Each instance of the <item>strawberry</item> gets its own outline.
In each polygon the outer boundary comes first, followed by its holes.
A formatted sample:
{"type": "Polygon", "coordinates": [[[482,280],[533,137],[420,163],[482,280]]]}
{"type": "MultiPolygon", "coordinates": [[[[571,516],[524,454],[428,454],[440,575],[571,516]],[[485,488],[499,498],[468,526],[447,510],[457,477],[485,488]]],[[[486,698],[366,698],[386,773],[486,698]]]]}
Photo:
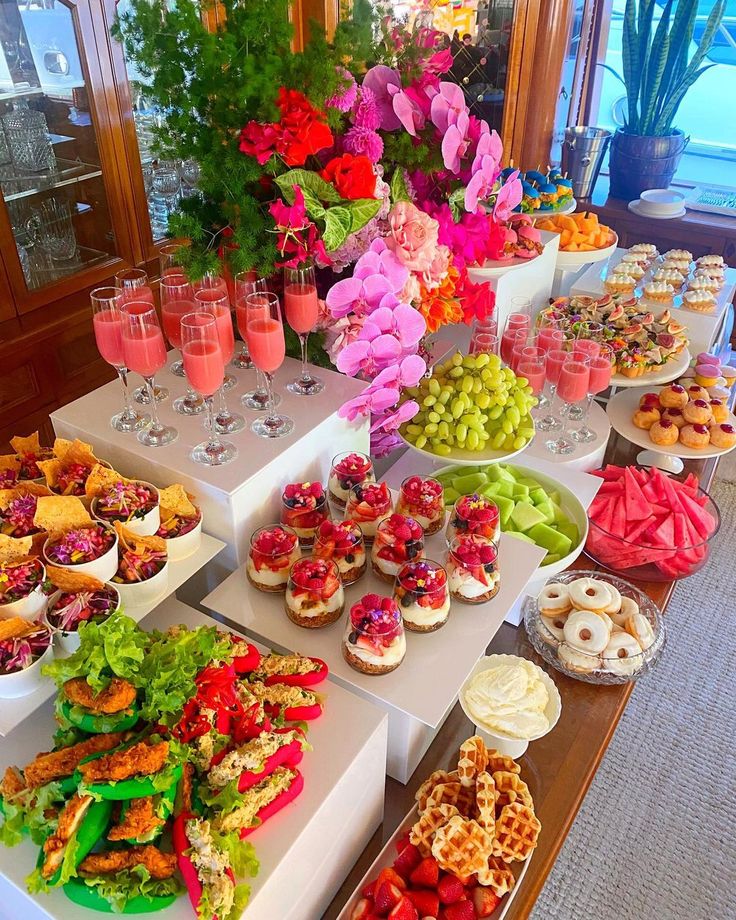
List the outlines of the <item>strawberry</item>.
{"type": "Polygon", "coordinates": [[[412,884],[419,887],[436,888],[439,880],[439,867],[437,861],[432,857],[427,857],[422,860],[411,873],[410,880],[412,884]]]}
{"type": "Polygon", "coordinates": [[[461,899],[464,894],[464,888],[460,880],[456,877],[447,873],[439,881],[437,885],[437,892],[440,900],[443,904],[448,905],[453,904],[461,899]]]}
{"type": "Polygon", "coordinates": [[[362,898],[367,898],[374,901],[376,889],[376,879],[374,881],[367,883],[361,891],[362,898]]]}
{"type": "Polygon", "coordinates": [[[495,910],[501,899],[492,889],[488,887],[478,886],[472,893],[472,900],[479,918],[485,918],[490,916],[495,910]]]}
{"type": "Polygon", "coordinates": [[[477,914],[472,901],[468,900],[464,900],[448,906],[445,909],[446,920],[477,920],[477,914]]]}
{"type": "Polygon", "coordinates": [[[401,853],[410,843],[410,835],[408,831],[396,840],[395,846],[397,853],[401,853]]]}
{"type": "Polygon", "coordinates": [[[353,910],[350,916],[350,920],[367,920],[373,914],[373,906],[371,902],[365,898],[360,900],[353,910]]]}
{"type": "Polygon", "coordinates": [[[434,891],[424,890],[408,891],[407,896],[415,906],[421,918],[430,917],[436,917],[439,911],[439,899],[437,895],[434,891]]]}
{"type": "Polygon", "coordinates": [[[421,856],[418,849],[407,841],[407,843],[400,852],[393,864],[394,869],[404,878],[408,879],[409,877],[421,861],[421,856]]]}
{"type": "Polygon", "coordinates": [[[419,916],[416,909],[408,897],[402,897],[398,904],[391,910],[388,916],[389,920],[419,920],[419,916]]]}
{"type": "Polygon", "coordinates": [[[386,916],[393,907],[400,902],[403,896],[403,890],[396,885],[389,881],[383,881],[376,884],[375,905],[375,911],[380,915],[386,916]]]}

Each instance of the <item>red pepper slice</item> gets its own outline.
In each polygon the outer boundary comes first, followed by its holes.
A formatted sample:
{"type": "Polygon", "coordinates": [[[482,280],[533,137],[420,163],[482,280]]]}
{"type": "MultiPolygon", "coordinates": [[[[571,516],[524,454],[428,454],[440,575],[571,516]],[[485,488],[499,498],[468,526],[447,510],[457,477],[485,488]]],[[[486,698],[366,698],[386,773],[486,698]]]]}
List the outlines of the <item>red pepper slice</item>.
{"type": "Polygon", "coordinates": [[[236,648],[240,649],[244,646],[247,650],[245,653],[236,655],[233,660],[233,664],[235,671],[238,675],[246,674],[257,669],[261,661],[261,655],[257,648],[243,639],[233,635],[232,637],[236,643],[236,648]]]}
{"type": "Polygon", "coordinates": [[[238,792],[244,792],[272,773],[278,766],[295,767],[303,758],[303,751],[299,740],[295,740],[278,750],[265,761],[264,769],[259,772],[245,771],[241,774],[238,784],[238,792]]]}
{"type": "Polygon", "coordinates": [[[276,719],[280,715],[288,721],[309,721],[317,719],[323,712],[323,707],[321,703],[316,703],[311,705],[287,707],[282,713],[280,705],[265,704],[264,707],[267,713],[276,719]]]}
{"type": "Polygon", "coordinates": [[[257,816],[262,823],[253,827],[243,828],[240,832],[240,838],[245,839],[256,830],[267,820],[294,800],[303,791],[304,785],[304,780],[302,774],[297,770],[290,786],[276,797],[272,802],[265,806],[258,812],[257,816]]]}
{"type": "Polygon", "coordinates": [[[306,687],[315,685],[320,683],[326,679],[329,672],[328,665],[321,659],[314,657],[308,656],[311,661],[319,665],[319,670],[304,674],[286,675],[282,676],[278,675],[272,675],[266,678],[264,682],[267,686],[278,684],[283,684],[306,687]]]}
{"type": "MultiPolygon", "coordinates": [[[[189,896],[190,901],[197,915],[203,889],[196,868],[185,852],[191,847],[186,834],[186,822],[195,816],[190,813],[182,813],[174,819],[172,830],[172,839],[179,869],[189,896]]],[[[226,873],[235,887],[236,882],[232,870],[228,868],[226,873]]],[[[211,920],[218,920],[214,916],[211,920]]]]}

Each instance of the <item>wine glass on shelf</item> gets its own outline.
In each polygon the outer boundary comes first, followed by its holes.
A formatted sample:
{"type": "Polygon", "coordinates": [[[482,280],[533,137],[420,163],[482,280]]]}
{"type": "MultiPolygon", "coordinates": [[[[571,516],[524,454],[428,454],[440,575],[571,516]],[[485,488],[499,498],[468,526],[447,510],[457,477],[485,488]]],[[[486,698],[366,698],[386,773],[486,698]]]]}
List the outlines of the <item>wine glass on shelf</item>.
{"type": "MultiPolygon", "coordinates": [[[[115,274],[115,286],[121,292],[121,303],[125,303],[130,301],[147,302],[153,305],[154,301],[153,292],[148,279],[147,273],[142,269],[130,268],[121,270],[115,274]]],[[[150,399],[146,386],[140,386],[133,391],[133,397],[139,404],[148,405],[150,399]]],[[[169,391],[166,387],[155,386],[155,397],[158,402],[166,400],[169,396],[169,391]]]]}
{"type": "Polygon", "coordinates": [[[146,301],[132,301],[121,304],[123,358],[128,368],[143,376],[148,391],[152,420],[150,427],[140,431],[137,439],[146,446],[154,447],[163,446],[176,440],[178,433],[174,427],[162,425],[158,417],[156,403],[153,395],[155,386],[155,374],[166,365],[166,348],[163,335],[155,308],[146,301]]]}
{"type": "MultiPolygon", "coordinates": [[[[183,317],[197,309],[191,284],[184,275],[171,273],[161,278],[161,314],[164,333],[170,345],[181,351],[182,343],[181,321],[183,317]]],[[[188,416],[197,415],[204,411],[204,402],[188,384],[186,394],[173,402],[173,408],[177,413],[188,416]]],[[[182,360],[175,360],[170,367],[171,372],[177,376],[186,377],[182,360]]]]}
{"type": "MultiPolygon", "coordinates": [[[[224,302],[230,312],[230,296],[225,278],[219,275],[208,273],[193,284],[195,295],[202,294],[198,299],[198,303],[215,303],[220,304],[224,302]]],[[[223,387],[227,390],[231,389],[238,383],[233,375],[225,373],[223,387]]],[[[223,354],[227,349],[227,345],[223,342],[223,354]]],[[[219,310],[214,314],[217,320],[219,314],[219,310]]],[[[229,325],[232,330],[232,317],[229,325]]],[[[234,333],[232,351],[234,352],[234,333]]]]}
{"type": "Polygon", "coordinates": [[[181,322],[182,344],[182,357],[187,378],[191,387],[202,394],[207,414],[206,428],[210,432],[208,439],[193,448],[191,456],[194,461],[203,465],[216,466],[230,462],[238,456],[237,448],[229,442],[223,442],[220,438],[214,415],[214,393],[222,389],[225,361],[221,350],[216,318],[209,312],[195,312],[183,316],[181,322]]]}
{"type": "Polygon", "coordinates": [[[579,429],[573,430],[570,434],[571,439],[579,443],[589,443],[598,439],[596,432],[588,426],[587,421],[594,397],[609,387],[613,369],[613,351],[609,346],[601,345],[600,352],[597,356],[589,358],[589,375],[587,400],[582,417],[583,424],[579,429]]]}
{"type": "MultiPolygon", "coordinates": [[[[266,291],[266,278],[259,278],[256,271],[244,271],[236,274],[234,282],[236,324],[242,341],[241,349],[234,358],[232,363],[236,367],[243,369],[250,369],[254,366],[249,354],[245,335],[246,321],[246,299],[249,294],[266,291]]],[[[245,397],[241,400],[245,403],[245,397]]]]}
{"type": "Polygon", "coordinates": [[[121,432],[139,431],[150,422],[150,416],[138,413],[131,403],[128,387],[127,377],[128,371],[123,354],[122,335],[122,320],[120,312],[121,299],[119,290],[110,286],[93,289],[90,295],[93,312],[93,328],[97,347],[104,360],[115,368],[122,384],[124,399],[124,410],[111,418],[111,424],[114,429],[121,432]]]}
{"type": "Polygon", "coordinates": [[[270,292],[249,294],[246,301],[247,307],[247,322],[246,329],[249,352],[254,363],[264,374],[268,396],[269,409],[265,418],[257,418],[250,428],[259,436],[269,438],[278,438],[288,434],[294,429],[294,422],[290,417],[276,414],[273,398],[273,374],[283,363],[285,356],[285,341],[279,301],[277,296],[270,292]]]}
{"type": "Polygon", "coordinates": [[[307,347],[309,333],[317,323],[319,305],[313,264],[309,263],[296,268],[284,267],[284,302],[287,321],[300,340],[302,369],[300,376],[286,385],[287,389],[296,395],[311,396],[318,394],[324,389],[323,381],[308,372],[307,347]]]}
{"type": "Polygon", "coordinates": [[[470,342],[470,355],[476,355],[483,354],[498,355],[499,351],[499,340],[496,334],[488,332],[474,330],[470,342]]]}
{"type": "MultiPolygon", "coordinates": [[[[221,287],[204,287],[194,292],[195,311],[209,313],[214,317],[220,342],[220,351],[226,366],[232,359],[235,348],[233,324],[228,295],[221,287]]],[[[226,385],[224,381],[219,390],[219,408],[214,420],[219,434],[232,434],[244,430],[246,423],[242,415],[230,411],[227,406],[225,393],[226,385]]],[[[230,376],[223,374],[223,380],[230,376]]]]}
{"type": "MultiPolygon", "coordinates": [[[[588,392],[589,380],[589,365],[590,359],[584,355],[576,355],[572,353],[566,353],[566,357],[560,369],[556,397],[569,406],[584,400],[588,392]]],[[[562,413],[563,417],[562,427],[557,438],[548,440],[545,445],[549,451],[557,455],[569,455],[575,451],[575,442],[567,438],[567,429],[569,422],[569,417],[567,413],[562,413]]]]}

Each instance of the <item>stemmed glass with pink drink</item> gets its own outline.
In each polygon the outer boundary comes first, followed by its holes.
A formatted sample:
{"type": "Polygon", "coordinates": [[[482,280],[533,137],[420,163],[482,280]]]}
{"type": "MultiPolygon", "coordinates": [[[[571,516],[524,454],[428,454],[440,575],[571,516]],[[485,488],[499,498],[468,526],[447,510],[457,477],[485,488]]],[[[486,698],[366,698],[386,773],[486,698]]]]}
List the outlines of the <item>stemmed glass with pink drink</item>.
{"type": "Polygon", "coordinates": [[[120,309],[122,322],[121,335],[123,358],[127,367],[143,376],[148,391],[152,420],[150,427],[140,431],[137,439],[146,446],[157,447],[172,443],[178,436],[177,430],[170,426],[162,425],[158,417],[156,403],[154,398],[155,374],[166,365],[166,347],[156,311],[152,305],[146,301],[131,301],[122,304],[120,309]]]}
{"type": "MultiPolygon", "coordinates": [[[[164,333],[170,345],[180,350],[182,345],[181,323],[183,316],[194,311],[196,307],[192,285],[184,275],[170,271],[162,277],[160,284],[161,314],[164,333]]],[[[188,416],[197,415],[204,411],[204,402],[188,384],[185,396],[177,398],[172,405],[177,413],[188,416]]],[[[182,360],[176,360],[169,368],[175,376],[185,376],[182,360]]]]}
{"type": "Polygon", "coordinates": [[[562,424],[553,411],[556,401],[556,390],[562,367],[570,353],[560,348],[552,348],[546,355],[546,377],[552,396],[548,414],[536,422],[536,427],[543,431],[558,430],[562,424]]]}
{"type": "Polygon", "coordinates": [[[122,319],[120,313],[121,298],[119,289],[112,287],[101,287],[93,290],[90,295],[93,312],[93,327],[96,343],[101,356],[108,363],[114,367],[121,381],[124,397],[124,410],[111,418],[111,426],[119,432],[139,431],[150,422],[150,416],[139,414],[131,404],[127,380],[128,369],[124,360],[122,341],[122,319]]]}
{"type": "MultiPolygon", "coordinates": [[[[224,366],[228,365],[232,359],[235,349],[235,339],[228,295],[223,281],[223,287],[216,286],[200,288],[194,295],[196,312],[210,313],[214,318],[220,343],[220,349],[224,362],[224,366]]],[[[226,386],[224,382],[219,389],[219,408],[215,418],[215,423],[220,434],[231,434],[244,430],[246,422],[242,415],[231,412],[227,406],[225,392],[226,386]]],[[[224,374],[224,380],[230,375],[224,374]]]]}
{"type": "MultiPolygon", "coordinates": [[[[250,294],[267,292],[267,283],[265,278],[259,278],[255,271],[237,273],[235,280],[235,306],[237,327],[243,342],[241,355],[234,358],[234,364],[245,356],[247,364],[239,363],[240,367],[254,367],[248,351],[246,331],[247,323],[247,298],[250,294]]],[[[262,372],[256,367],[256,387],[244,394],[241,398],[241,402],[245,407],[258,411],[265,411],[268,407],[268,393],[262,372]]],[[[278,405],[282,398],[274,392],[274,405],[278,405]]]]}
{"type": "Polygon", "coordinates": [[[529,332],[530,324],[530,317],[525,313],[512,313],[508,316],[501,340],[500,348],[501,358],[507,365],[511,365],[513,347],[518,343],[519,339],[526,341],[529,332]]]}
{"type": "Polygon", "coordinates": [[[324,389],[324,382],[308,372],[307,349],[309,332],[316,326],[319,308],[314,268],[310,263],[294,268],[284,267],[284,302],[287,321],[300,340],[302,368],[300,376],[286,385],[287,389],[297,395],[307,396],[316,395],[324,389]]]}
{"type": "Polygon", "coordinates": [[[194,312],[184,316],[181,321],[182,339],[182,357],[187,378],[191,386],[202,395],[207,413],[206,427],[210,434],[208,439],[193,448],[191,456],[194,461],[203,465],[216,466],[230,462],[238,456],[237,448],[229,442],[223,442],[220,438],[214,415],[214,394],[222,388],[225,360],[221,350],[216,318],[209,312],[194,312]]]}
{"type": "MultiPolygon", "coordinates": [[[[545,356],[552,350],[558,350],[562,349],[565,341],[563,331],[552,325],[545,325],[539,328],[536,338],[536,346],[541,349],[545,356]]],[[[554,387],[545,387],[539,395],[537,407],[538,410],[547,410],[551,404],[551,400],[554,395],[554,387]],[[549,398],[545,393],[545,388],[548,388],[550,393],[549,398]]]]}
{"type": "Polygon", "coordinates": [[[594,397],[609,387],[613,371],[614,355],[613,349],[605,345],[601,345],[598,356],[589,358],[589,376],[587,401],[582,418],[583,422],[582,426],[570,433],[570,438],[579,443],[587,443],[597,440],[597,433],[586,424],[594,397]]]}
{"type": "MultiPolygon", "coordinates": [[[[599,356],[601,349],[601,344],[593,338],[578,338],[571,342],[572,348],[572,353],[576,355],[584,355],[591,359],[599,356]]],[[[571,421],[580,421],[583,417],[586,411],[583,406],[579,405],[565,407],[566,411],[571,421]]],[[[601,324],[591,322],[584,325],[580,333],[584,335],[597,335],[601,333],[603,328],[601,324]]]]}
{"type": "MultiPolygon", "coordinates": [[[[196,299],[198,304],[204,304],[215,303],[220,304],[225,303],[230,311],[230,297],[226,281],[222,276],[209,273],[193,284],[196,299]]],[[[236,384],[236,378],[226,372],[224,376],[223,388],[227,390],[232,389],[236,384]]],[[[232,336],[232,350],[230,357],[226,359],[226,365],[230,363],[235,349],[235,340],[233,331],[232,336]]],[[[227,343],[222,342],[224,355],[228,353],[227,343]]],[[[219,325],[221,336],[224,328],[219,325]]],[[[232,330],[232,316],[229,323],[232,330]]],[[[219,311],[214,314],[217,320],[219,311]]]]}
{"type": "MultiPolygon", "coordinates": [[[[153,291],[150,285],[147,274],[144,270],[135,268],[119,270],[115,276],[115,287],[119,290],[121,297],[121,303],[126,303],[132,301],[154,303],[153,291]]],[[[134,390],[133,397],[138,404],[149,405],[149,396],[146,386],[140,386],[134,390]]],[[[168,388],[157,386],[154,391],[156,400],[160,402],[169,398],[168,388]]]]}
{"type": "MultiPolygon", "coordinates": [[[[577,403],[584,399],[588,393],[589,379],[589,366],[590,358],[584,355],[577,355],[568,352],[561,368],[557,385],[557,398],[570,405],[577,403]]],[[[558,455],[567,455],[573,453],[575,449],[575,443],[566,437],[569,419],[566,413],[563,418],[562,428],[557,439],[547,441],[546,446],[549,451],[558,455]]]]}
{"type": "Polygon", "coordinates": [[[246,332],[249,352],[254,363],[264,374],[269,400],[269,410],[265,418],[258,418],[252,424],[251,429],[261,437],[278,438],[288,434],[294,429],[294,422],[290,417],[276,414],[273,399],[273,375],[283,363],[285,356],[285,343],[283,325],[278,297],[272,292],[249,294],[246,300],[247,310],[246,332]]]}
{"type": "Polygon", "coordinates": [[[515,372],[518,377],[526,378],[528,384],[532,389],[534,396],[539,397],[544,387],[546,376],[546,357],[544,352],[536,346],[525,346],[519,356],[515,372]]]}

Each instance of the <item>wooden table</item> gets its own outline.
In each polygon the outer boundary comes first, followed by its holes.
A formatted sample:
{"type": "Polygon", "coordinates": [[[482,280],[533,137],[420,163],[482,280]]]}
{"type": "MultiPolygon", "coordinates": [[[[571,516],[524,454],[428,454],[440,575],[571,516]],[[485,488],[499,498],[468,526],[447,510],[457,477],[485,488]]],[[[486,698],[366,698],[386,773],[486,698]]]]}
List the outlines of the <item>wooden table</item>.
{"type": "MultiPolygon", "coordinates": [[[[636,684],[597,686],[568,678],[550,667],[538,657],[528,641],[523,626],[516,628],[504,623],[489,647],[489,653],[508,653],[530,658],[550,672],[562,697],[562,714],[553,732],[531,744],[521,760],[523,778],[529,784],[542,827],[539,843],[523,882],[516,893],[507,916],[508,920],[518,920],[528,917],[569,831],[636,684]]],[[[388,779],[387,783],[384,821],[334,899],[322,920],[334,920],[379,851],[413,805],[416,788],[436,769],[451,769],[460,743],[471,733],[471,724],[457,704],[407,785],[388,779]]],[[[606,462],[624,465],[636,462],[637,449],[613,431],[606,455],[606,462]]],[[[671,597],[676,582],[662,583],[636,583],[664,610],[671,597]]],[[[703,488],[709,489],[718,460],[685,462],[686,469],[699,476],[703,488]]],[[[574,568],[598,568],[587,556],[581,555],[574,568]]],[[[646,677],[639,692],[647,693],[646,677]]]]}

